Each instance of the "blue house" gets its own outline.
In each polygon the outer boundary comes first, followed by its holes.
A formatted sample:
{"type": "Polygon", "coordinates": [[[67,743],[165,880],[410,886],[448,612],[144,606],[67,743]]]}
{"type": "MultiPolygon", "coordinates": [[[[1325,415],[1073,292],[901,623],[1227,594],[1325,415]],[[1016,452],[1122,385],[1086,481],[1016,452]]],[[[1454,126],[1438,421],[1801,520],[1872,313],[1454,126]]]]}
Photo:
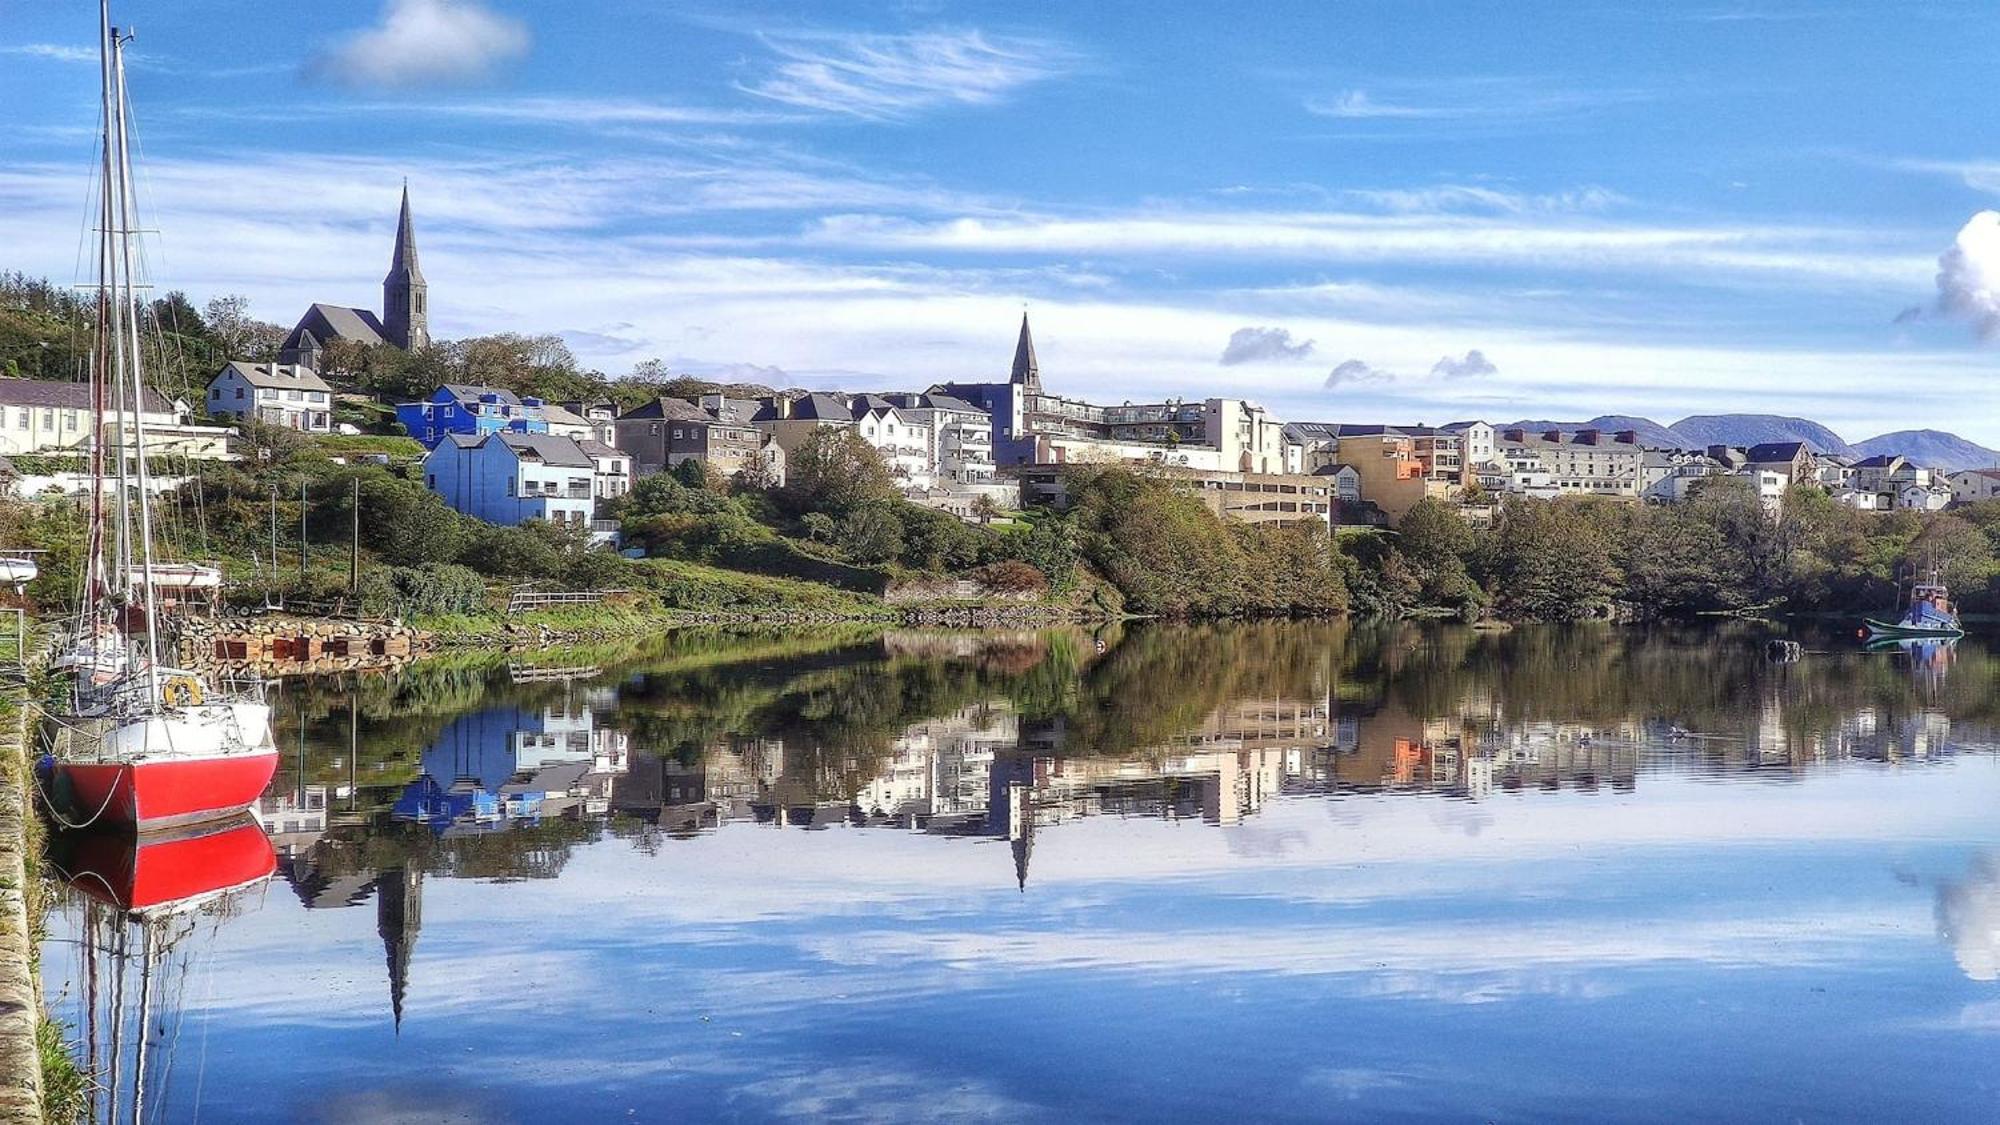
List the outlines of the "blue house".
{"type": "Polygon", "coordinates": [[[479,436],[497,432],[544,434],[550,432],[544,402],[534,397],[523,399],[507,390],[480,385],[446,384],[439,387],[429,400],[399,404],[396,408],[398,421],[427,448],[433,448],[448,434],[479,436]]]}
{"type": "MultiPolygon", "coordinates": [[[[502,431],[476,435],[449,433],[428,454],[424,462],[425,484],[456,511],[496,524],[515,525],[531,519],[589,527],[596,504],[599,459],[570,438],[547,434],[502,431]]],[[[623,462],[623,456],[615,450],[603,449],[605,463],[623,462]]]]}

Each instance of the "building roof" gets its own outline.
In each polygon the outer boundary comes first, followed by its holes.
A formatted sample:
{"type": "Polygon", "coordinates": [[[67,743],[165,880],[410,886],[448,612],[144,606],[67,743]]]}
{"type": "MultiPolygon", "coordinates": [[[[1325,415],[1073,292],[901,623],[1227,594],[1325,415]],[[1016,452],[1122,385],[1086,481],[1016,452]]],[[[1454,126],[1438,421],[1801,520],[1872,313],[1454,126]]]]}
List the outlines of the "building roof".
{"type": "MultiPolygon", "coordinates": [[[[81,382],[0,378],[0,405],[89,410],[94,409],[89,384],[81,382]]],[[[172,415],[175,411],[174,404],[156,391],[146,388],[143,407],[147,413],[172,415]]]]}
{"type": "Polygon", "coordinates": [[[305,323],[316,311],[333,334],[333,338],[350,340],[365,346],[371,346],[387,343],[385,328],[372,310],[315,302],[309,309],[294,332],[295,336],[305,329],[305,323]]]}
{"type": "Polygon", "coordinates": [[[1877,454],[1854,463],[1852,467],[1859,469],[1864,468],[1891,468],[1895,462],[1903,460],[1902,455],[1890,454],[1877,454]]]}
{"type": "Polygon", "coordinates": [[[578,447],[593,458],[599,458],[625,456],[623,452],[594,438],[574,439],[578,447]]]}
{"type": "Polygon", "coordinates": [[[520,406],[522,401],[513,392],[500,388],[484,385],[446,383],[439,388],[459,400],[476,402],[486,395],[494,395],[499,403],[520,406]]]}
{"type": "Polygon", "coordinates": [[[1979,476],[1991,479],[2000,480],[2000,468],[1973,468],[1949,474],[1953,477],[1979,476]]]}
{"type": "Polygon", "coordinates": [[[1015,384],[1039,384],[1039,370],[1027,315],[1024,311],[1009,381],[1015,384]]]}
{"type": "Polygon", "coordinates": [[[1793,462],[1803,455],[1810,456],[1810,449],[1805,443],[1796,441],[1762,443],[1749,447],[1746,453],[1746,462],[1752,464],[1764,464],[1793,462]]]}
{"type": "Polygon", "coordinates": [[[660,397],[640,405],[620,415],[620,419],[658,419],[698,422],[712,422],[717,420],[715,415],[692,401],[676,398],[660,397]]]}
{"type": "Polygon", "coordinates": [[[561,406],[550,403],[544,403],[540,408],[545,421],[556,424],[580,426],[587,426],[592,425],[589,420],[561,406]]]}
{"type": "MultiPolygon", "coordinates": [[[[836,422],[852,422],[855,414],[841,396],[825,393],[815,392],[792,400],[790,418],[836,422]]],[[[760,411],[760,421],[765,419],[760,411]]]]}
{"type": "Polygon", "coordinates": [[[519,433],[507,431],[499,431],[488,436],[488,440],[498,439],[519,455],[530,455],[546,464],[563,467],[594,468],[595,464],[590,455],[584,451],[576,440],[561,435],[519,433]]]}
{"type": "Polygon", "coordinates": [[[253,387],[262,388],[306,390],[331,393],[331,387],[309,368],[299,365],[262,364],[232,359],[214,378],[219,378],[232,371],[253,387]]]}

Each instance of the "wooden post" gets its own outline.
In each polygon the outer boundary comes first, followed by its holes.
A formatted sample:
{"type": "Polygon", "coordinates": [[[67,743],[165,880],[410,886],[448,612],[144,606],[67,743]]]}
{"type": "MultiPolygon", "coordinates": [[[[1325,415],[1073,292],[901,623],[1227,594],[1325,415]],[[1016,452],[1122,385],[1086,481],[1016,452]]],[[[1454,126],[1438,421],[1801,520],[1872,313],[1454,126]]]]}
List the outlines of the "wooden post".
{"type": "Polygon", "coordinates": [[[352,528],[350,551],[350,593],[358,593],[358,545],[359,523],[359,476],[352,478],[351,508],[352,528]]]}

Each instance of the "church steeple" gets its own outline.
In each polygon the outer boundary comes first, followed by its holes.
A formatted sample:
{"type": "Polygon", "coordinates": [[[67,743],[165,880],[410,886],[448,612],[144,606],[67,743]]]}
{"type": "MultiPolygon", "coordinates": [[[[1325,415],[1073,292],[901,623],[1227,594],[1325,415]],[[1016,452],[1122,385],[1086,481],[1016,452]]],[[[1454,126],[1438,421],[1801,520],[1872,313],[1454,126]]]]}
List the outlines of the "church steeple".
{"type": "Polygon", "coordinates": [[[408,190],[406,182],[403,188],[398,228],[391,266],[383,284],[384,300],[382,321],[388,341],[410,352],[428,345],[427,286],[419,265],[408,190]]]}
{"type": "Polygon", "coordinates": [[[1023,386],[1038,393],[1040,389],[1039,371],[1027,315],[1024,311],[1016,352],[1010,376],[1010,383],[1023,386]]]}

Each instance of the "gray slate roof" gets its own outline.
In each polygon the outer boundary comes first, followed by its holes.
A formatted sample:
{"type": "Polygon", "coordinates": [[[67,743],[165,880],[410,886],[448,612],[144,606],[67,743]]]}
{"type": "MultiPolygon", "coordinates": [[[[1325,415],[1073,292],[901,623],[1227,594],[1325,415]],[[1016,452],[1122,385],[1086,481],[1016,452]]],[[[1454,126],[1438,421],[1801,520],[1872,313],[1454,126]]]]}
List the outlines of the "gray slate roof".
{"type": "Polygon", "coordinates": [[[519,454],[529,454],[550,465],[562,467],[595,468],[594,462],[575,440],[564,436],[545,434],[530,434],[501,431],[488,436],[500,440],[519,454]]]}
{"type": "Polygon", "coordinates": [[[491,394],[496,396],[499,403],[510,405],[521,405],[521,401],[513,392],[500,388],[483,385],[461,384],[446,383],[441,387],[462,401],[479,401],[482,395],[491,394]]]}
{"type": "Polygon", "coordinates": [[[232,370],[247,383],[257,388],[290,389],[331,393],[331,387],[309,368],[298,365],[261,364],[232,359],[217,374],[216,379],[232,370]]]}
{"type": "Polygon", "coordinates": [[[364,309],[320,303],[314,303],[307,314],[316,311],[334,334],[334,338],[347,339],[370,346],[387,342],[383,327],[374,312],[364,309]]]}
{"type": "MultiPolygon", "coordinates": [[[[79,382],[0,378],[0,405],[11,406],[92,410],[93,406],[88,383],[79,382]]],[[[149,387],[144,393],[144,408],[147,413],[174,414],[174,404],[149,387]]]]}

